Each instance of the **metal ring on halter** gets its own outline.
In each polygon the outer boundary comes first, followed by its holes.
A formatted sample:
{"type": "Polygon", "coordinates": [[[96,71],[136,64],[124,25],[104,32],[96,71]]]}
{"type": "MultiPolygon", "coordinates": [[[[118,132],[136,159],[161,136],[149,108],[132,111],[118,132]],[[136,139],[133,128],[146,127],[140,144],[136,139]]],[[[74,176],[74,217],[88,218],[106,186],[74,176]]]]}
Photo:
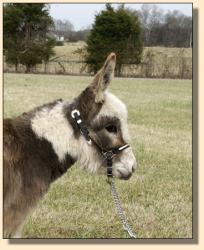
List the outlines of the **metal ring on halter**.
{"type": "Polygon", "coordinates": [[[80,115],[80,114],[79,110],[75,109],[71,112],[72,119],[73,117],[75,120],[75,115],[76,113],[79,117],[80,115]]]}

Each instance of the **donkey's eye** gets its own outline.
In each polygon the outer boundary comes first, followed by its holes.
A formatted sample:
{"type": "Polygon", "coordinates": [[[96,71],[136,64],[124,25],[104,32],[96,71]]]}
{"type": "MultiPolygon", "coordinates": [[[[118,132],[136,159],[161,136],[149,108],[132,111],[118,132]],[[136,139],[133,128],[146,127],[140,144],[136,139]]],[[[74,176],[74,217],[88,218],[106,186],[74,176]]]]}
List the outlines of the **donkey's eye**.
{"type": "Polygon", "coordinates": [[[108,132],[111,133],[117,133],[117,127],[113,125],[108,125],[110,126],[105,127],[108,132]]]}

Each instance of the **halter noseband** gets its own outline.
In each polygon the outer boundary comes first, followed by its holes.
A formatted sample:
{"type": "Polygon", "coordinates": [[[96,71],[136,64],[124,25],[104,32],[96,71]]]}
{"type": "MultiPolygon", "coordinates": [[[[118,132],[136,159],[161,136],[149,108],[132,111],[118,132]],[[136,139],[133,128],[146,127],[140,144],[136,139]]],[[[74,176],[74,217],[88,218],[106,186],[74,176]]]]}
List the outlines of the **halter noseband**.
{"type": "Polygon", "coordinates": [[[112,160],[114,156],[120,153],[124,150],[130,146],[127,144],[124,145],[120,147],[114,148],[109,149],[111,150],[106,150],[101,147],[96,141],[91,138],[89,134],[89,130],[87,128],[84,124],[80,115],[80,114],[79,110],[76,109],[71,112],[71,116],[76,122],[79,128],[81,133],[85,138],[86,139],[88,144],[91,145],[92,143],[92,141],[101,152],[103,156],[106,160],[107,166],[107,176],[109,177],[113,177],[112,170],[112,160]]]}

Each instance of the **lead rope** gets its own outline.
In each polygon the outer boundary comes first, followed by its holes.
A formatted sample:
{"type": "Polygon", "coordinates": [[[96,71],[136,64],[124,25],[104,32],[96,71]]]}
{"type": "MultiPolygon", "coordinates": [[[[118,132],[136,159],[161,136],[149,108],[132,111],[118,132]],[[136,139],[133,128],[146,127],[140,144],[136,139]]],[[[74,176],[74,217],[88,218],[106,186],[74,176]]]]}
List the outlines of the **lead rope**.
{"type": "Polygon", "coordinates": [[[136,239],[136,236],[133,231],[127,220],[126,216],[122,207],[121,204],[117,190],[116,191],[115,181],[114,177],[108,177],[108,181],[106,181],[110,184],[111,188],[112,195],[115,205],[117,213],[123,226],[123,229],[127,232],[130,237],[136,239]]]}

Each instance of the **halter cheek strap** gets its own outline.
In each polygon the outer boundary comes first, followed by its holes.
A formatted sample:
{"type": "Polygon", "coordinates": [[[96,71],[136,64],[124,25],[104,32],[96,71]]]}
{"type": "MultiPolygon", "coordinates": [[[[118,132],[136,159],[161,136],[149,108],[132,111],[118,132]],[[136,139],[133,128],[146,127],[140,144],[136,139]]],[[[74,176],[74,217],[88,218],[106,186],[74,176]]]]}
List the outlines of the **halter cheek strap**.
{"type": "Polygon", "coordinates": [[[107,176],[109,177],[113,177],[112,168],[113,163],[112,160],[114,156],[120,153],[124,150],[129,147],[129,144],[126,144],[122,146],[108,150],[104,150],[96,141],[91,138],[89,134],[89,130],[87,128],[84,124],[80,115],[80,114],[79,110],[76,109],[71,112],[71,116],[76,122],[79,128],[81,133],[85,138],[86,139],[88,144],[91,145],[92,143],[93,142],[96,146],[99,149],[106,160],[107,166],[107,176]]]}
{"type": "Polygon", "coordinates": [[[74,118],[79,128],[81,133],[86,139],[88,144],[91,144],[92,141],[89,135],[89,132],[87,128],[82,121],[79,110],[76,109],[72,111],[71,114],[71,118],[72,116],[73,120],[74,118]]]}

